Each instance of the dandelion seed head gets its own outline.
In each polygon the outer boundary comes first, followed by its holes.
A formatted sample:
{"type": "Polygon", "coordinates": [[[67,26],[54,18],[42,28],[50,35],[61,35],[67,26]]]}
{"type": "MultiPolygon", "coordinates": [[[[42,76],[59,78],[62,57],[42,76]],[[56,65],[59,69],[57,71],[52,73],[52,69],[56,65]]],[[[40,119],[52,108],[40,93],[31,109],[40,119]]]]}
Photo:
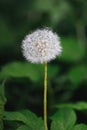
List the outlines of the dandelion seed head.
{"type": "Polygon", "coordinates": [[[57,34],[52,32],[51,30],[47,29],[39,29],[30,34],[25,37],[22,43],[22,51],[25,58],[29,61],[33,63],[43,63],[51,61],[51,60],[56,58],[56,56],[61,54],[62,50],[62,48],[60,44],[60,39],[57,35],[57,34]]]}

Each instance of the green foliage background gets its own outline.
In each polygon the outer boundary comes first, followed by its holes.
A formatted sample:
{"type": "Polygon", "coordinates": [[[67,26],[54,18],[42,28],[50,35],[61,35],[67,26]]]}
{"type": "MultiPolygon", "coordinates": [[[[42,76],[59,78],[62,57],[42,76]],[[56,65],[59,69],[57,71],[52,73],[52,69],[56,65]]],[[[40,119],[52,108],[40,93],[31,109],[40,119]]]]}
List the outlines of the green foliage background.
{"type": "MultiPolygon", "coordinates": [[[[4,106],[6,111],[20,111],[19,114],[21,113],[24,114],[19,110],[26,109],[30,110],[43,118],[43,65],[37,64],[32,64],[27,62],[22,55],[21,47],[21,43],[25,35],[29,33],[38,28],[49,27],[61,37],[61,43],[63,48],[63,52],[61,56],[56,58],[55,60],[48,64],[48,112],[49,118],[57,109],[61,108],[62,109],[66,107],[76,110],[77,118],[78,123],[87,123],[87,37],[87,16],[86,18],[87,10],[87,0],[0,0],[0,85],[0,110],[1,112],[0,117],[0,121],[2,128],[3,126],[2,122],[4,106]],[[5,95],[4,92],[4,87],[5,89],[5,95]]],[[[12,116],[9,118],[8,113],[4,116],[8,116],[4,122],[4,130],[12,130],[17,128],[17,130],[33,130],[30,125],[24,122],[24,118],[22,121],[22,117],[19,124],[15,116],[15,123],[11,118],[12,116]],[[25,124],[20,125],[23,121],[25,124]]],[[[85,130],[86,126],[82,124],[74,126],[71,125],[73,130],[85,130]]],[[[51,129],[56,130],[56,126],[59,123],[54,115],[55,121],[54,120],[51,126],[51,129]]],[[[71,130],[71,128],[68,129],[68,125],[66,123],[66,129],[62,129],[59,124],[59,129],[63,130],[71,130]]],[[[74,125],[76,120],[72,119],[74,125]]],[[[40,120],[36,118],[37,122],[40,120]]],[[[43,130],[43,128],[40,129],[43,130]]]]}

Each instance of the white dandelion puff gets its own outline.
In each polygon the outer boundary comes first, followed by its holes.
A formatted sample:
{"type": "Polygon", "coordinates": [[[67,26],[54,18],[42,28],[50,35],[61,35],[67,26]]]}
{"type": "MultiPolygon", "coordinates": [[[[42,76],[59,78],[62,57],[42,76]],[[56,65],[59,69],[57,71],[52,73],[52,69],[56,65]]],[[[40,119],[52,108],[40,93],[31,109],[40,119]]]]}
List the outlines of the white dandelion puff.
{"type": "Polygon", "coordinates": [[[22,43],[22,51],[25,58],[29,61],[33,63],[43,63],[51,61],[51,60],[56,58],[56,56],[61,54],[62,50],[62,48],[60,44],[60,39],[57,35],[57,34],[52,32],[51,30],[45,29],[39,29],[30,34],[26,36],[22,43]]]}

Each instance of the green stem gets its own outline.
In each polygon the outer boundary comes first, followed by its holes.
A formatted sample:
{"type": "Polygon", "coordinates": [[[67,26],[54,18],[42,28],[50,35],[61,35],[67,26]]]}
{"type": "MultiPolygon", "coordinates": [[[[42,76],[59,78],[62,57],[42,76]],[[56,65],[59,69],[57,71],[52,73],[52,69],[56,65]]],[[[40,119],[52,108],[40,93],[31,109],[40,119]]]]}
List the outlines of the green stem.
{"type": "Polygon", "coordinates": [[[45,130],[48,130],[47,121],[47,63],[45,63],[44,66],[44,126],[45,130]]]}

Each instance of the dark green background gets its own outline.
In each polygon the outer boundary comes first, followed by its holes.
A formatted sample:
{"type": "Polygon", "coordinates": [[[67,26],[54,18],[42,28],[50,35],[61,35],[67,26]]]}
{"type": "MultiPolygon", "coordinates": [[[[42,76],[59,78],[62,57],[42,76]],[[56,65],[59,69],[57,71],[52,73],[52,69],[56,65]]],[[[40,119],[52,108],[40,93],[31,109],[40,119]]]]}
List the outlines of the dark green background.
{"type": "MultiPolygon", "coordinates": [[[[6,79],[5,84],[5,92],[7,100],[5,110],[10,111],[18,110],[26,108],[34,112],[38,115],[43,116],[43,65],[37,65],[29,63],[25,60],[22,54],[21,49],[21,44],[24,37],[29,33],[35,30],[35,29],[47,27],[51,28],[55,32],[57,32],[61,39],[61,44],[63,48],[63,52],[61,56],[56,58],[56,59],[48,64],[48,112],[50,116],[54,110],[52,108],[55,104],[82,101],[87,101],[87,37],[86,39],[87,31],[87,4],[86,0],[0,0],[0,82],[2,83],[4,79],[6,79]]],[[[77,110],[78,122],[83,122],[87,123],[87,111],[79,112],[77,110]]]]}

